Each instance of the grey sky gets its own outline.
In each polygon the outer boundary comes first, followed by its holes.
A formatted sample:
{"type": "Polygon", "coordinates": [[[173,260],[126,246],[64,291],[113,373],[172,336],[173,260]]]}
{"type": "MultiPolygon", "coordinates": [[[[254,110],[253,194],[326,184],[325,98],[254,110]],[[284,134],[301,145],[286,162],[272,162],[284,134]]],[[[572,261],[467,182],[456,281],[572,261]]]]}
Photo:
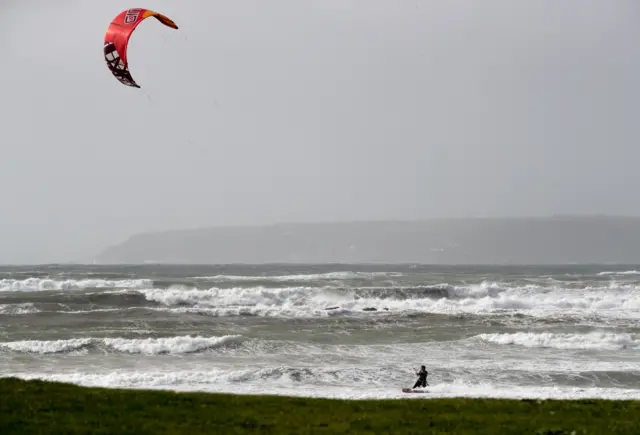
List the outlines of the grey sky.
{"type": "Polygon", "coordinates": [[[63,261],[84,258],[139,231],[215,225],[290,221],[589,213],[640,214],[637,198],[640,79],[640,5],[635,1],[556,0],[486,1],[325,0],[153,1],[145,2],[78,0],[4,0],[0,6],[0,44],[4,66],[0,73],[0,115],[3,121],[0,166],[0,263],[63,261]],[[102,56],[103,35],[112,17],[128,7],[145,7],[168,15],[181,27],[177,32],[149,19],[132,36],[129,53],[131,73],[143,89],[125,88],[109,74],[102,56]]]}

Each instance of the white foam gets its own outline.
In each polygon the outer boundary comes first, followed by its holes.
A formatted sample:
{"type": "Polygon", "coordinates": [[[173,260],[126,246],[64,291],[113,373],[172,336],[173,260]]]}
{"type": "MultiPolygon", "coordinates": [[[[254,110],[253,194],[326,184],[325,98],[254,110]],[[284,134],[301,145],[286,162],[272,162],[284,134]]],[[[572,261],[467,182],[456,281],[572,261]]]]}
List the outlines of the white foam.
{"type": "Polygon", "coordinates": [[[0,315],[17,315],[34,314],[40,312],[40,310],[36,308],[32,303],[22,303],[20,304],[0,304],[0,315]]]}
{"type": "Polygon", "coordinates": [[[640,271],[634,270],[629,270],[627,271],[605,271],[598,273],[598,276],[609,276],[614,275],[625,276],[629,276],[640,275],[640,271]]]}
{"type": "Polygon", "coordinates": [[[341,281],[357,279],[370,279],[380,277],[398,277],[404,274],[397,272],[363,272],[343,271],[341,272],[332,272],[317,274],[307,274],[279,275],[275,276],[271,275],[254,276],[238,275],[224,275],[204,276],[194,277],[194,279],[198,279],[210,281],[272,281],[279,282],[302,281],[336,280],[341,281]]]}
{"type": "Polygon", "coordinates": [[[329,293],[321,289],[310,287],[267,288],[261,287],[244,288],[240,287],[227,289],[214,288],[206,290],[181,290],[173,289],[163,290],[157,289],[140,291],[148,300],[160,303],[166,306],[185,305],[215,316],[257,315],[271,317],[287,316],[292,317],[304,317],[327,316],[332,314],[324,309],[339,302],[348,304],[351,298],[349,295],[342,296],[329,293]]]}
{"type": "Polygon", "coordinates": [[[149,355],[170,354],[181,354],[190,353],[213,348],[223,345],[240,338],[237,334],[228,336],[216,337],[187,336],[164,338],[131,339],[113,338],[115,339],[106,338],[102,340],[105,345],[118,351],[130,353],[136,353],[149,355]]]}
{"type": "MultiPolygon", "coordinates": [[[[22,352],[39,352],[50,354],[27,365],[23,359],[6,360],[0,371],[0,375],[53,380],[91,386],[221,392],[244,394],[273,394],[323,397],[362,398],[404,397],[399,391],[401,387],[409,386],[415,378],[411,368],[416,363],[425,363],[430,373],[429,397],[530,397],[568,398],[589,397],[614,398],[640,398],[640,389],[635,388],[640,362],[634,352],[621,352],[614,345],[608,350],[576,359],[563,347],[555,351],[541,351],[533,347],[488,346],[481,343],[483,336],[446,342],[340,345],[292,341],[246,340],[239,336],[208,337],[186,336],[146,339],[102,338],[78,339],[44,342],[16,342],[3,344],[22,352]],[[95,346],[105,348],[107,354],[86,351],[95,346]],[[199,352],[209,348],[220,348],[221,352],[199,352]],[[241,341],[240,347],[227,345],[241,341]],[[83,354],[67,352],[83,350],[83,354]]],[[[595,333],[579,335],[581,340],[555,333],[543,344],[586,340],[619,343],[625,337],[595,333]]],[[[535,341],[536,337],[516,336],[516,340],[535,341]]]]}
{"type": "Polygon", "coordinates": [[[553,333],[545,332],[541,333],[521,332],[515,333],[493,334],[481,334],[475,337],[486,342],[504,345],[516,345],[533,348],[577,349],[606,350],[633,349],[640,349],[640,339],[630,334],[620,334],[605,332],[592,332],[584,334],[566,333],[553,333]]]}
{"type": "Polygon", "coordinates": [[[154,281],[147,279],[115,280],[94,279],[74,280],[59,280],[44,278],[28,278],[23,280],[7,279],[0,280],[0,292],[28,292],[58,290],[82,290],[92,288],[125,288],[136,289],[152,287],[154,281]]]}
{"type": "Polygon", "coordinates": [[[240,335],[229,335],[218,337],[184,336],[160,338],[130,339],[120,338],[89,338],[46,341],[31,340],[0,343],[0,347],[17,352],[40,354],[68,353],[84,350],[89,346],[103,346],[113,351],[137,354],[151,355],[174,354],[186,354],[223,346],[241,339],[240,335]]]}
{"type": "Polygon", "coordinates": [[[92,338],[84,338],[82,339],[73,339],[49,341],[32,340],[0,343],[0,348],[4,348],[18,352],[42,354],[46,354],[68,352],[78,351],[92,343],[92,338]]]}
{"type": "Polygon", "coordinates": [[[624,286],[612,284],[605,287],[581,289],[570,289],[543,287],[534,285],[506,288],[497,283],[486,282],[479,285],[448,287],[444,285],[412,289],[388,287],[376,287],[353,289],[326,287],[290,287],[276,288],[260,287],[212,288],[205,290],[175,287],[167,289],[137,289],[146,299],[169,307],[186,306],[205,311],[217,316],[245,314],[265,316],[285,316],[306,317],[339,315],[373,309],[377,312],[404,313],[416,312],[446,314],[468,314],[523,313],[538,317],[553,316],[591,316],[595,315],[623,319],[640,319],[640,289],[635,286],[624,286]]]}

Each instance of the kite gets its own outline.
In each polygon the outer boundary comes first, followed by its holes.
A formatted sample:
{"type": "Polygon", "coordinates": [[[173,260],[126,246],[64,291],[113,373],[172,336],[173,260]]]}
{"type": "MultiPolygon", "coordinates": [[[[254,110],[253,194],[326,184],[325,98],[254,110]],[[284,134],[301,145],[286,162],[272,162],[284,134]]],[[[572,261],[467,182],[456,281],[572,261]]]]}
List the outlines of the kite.
{"type": "Polygon", "coordinates": [[[141,88],[133,79],[129,71],[127,56],[127,49],[130,37],[133,32],[140,23],[147,18],[154,17],[163,24],[174,29],[178,29],[177,25],[169,18],[159,13],[146,9],[136,8],[126,10],[122,12],[114,18],[107,30],[104,43],[104,55],[107,66],[113,75],[124,85],[136,88],[141,88]]]}

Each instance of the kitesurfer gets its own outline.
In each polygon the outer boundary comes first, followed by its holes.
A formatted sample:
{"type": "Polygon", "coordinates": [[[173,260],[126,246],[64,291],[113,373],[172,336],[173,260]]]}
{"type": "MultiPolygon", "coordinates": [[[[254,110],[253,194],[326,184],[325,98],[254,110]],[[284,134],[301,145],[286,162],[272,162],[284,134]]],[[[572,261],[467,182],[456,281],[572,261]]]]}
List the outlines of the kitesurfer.
{"type": "Polygon", "coordinates": [[[428,372],[426,371],[426,367],[422,364],[420,371],[416,372],[418,379],[413,387],[413,389],[417,388],[418,387],[423,387],[423,388],[427,386],[427,380],[428,372]]]}

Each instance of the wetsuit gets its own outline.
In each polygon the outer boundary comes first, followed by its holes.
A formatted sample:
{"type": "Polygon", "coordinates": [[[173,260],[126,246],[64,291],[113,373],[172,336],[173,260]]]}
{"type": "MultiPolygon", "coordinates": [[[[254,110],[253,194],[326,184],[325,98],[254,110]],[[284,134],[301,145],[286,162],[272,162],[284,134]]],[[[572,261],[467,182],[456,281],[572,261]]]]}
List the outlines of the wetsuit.
{"type": "Polygon", "coordinates": [[[413,387],[414,389],[418,387],[423,387],[423,388],[427,386],[427,379],[428,373],[426,370],[422,370],[416,374],[419,376],[419,377],[414,386],[413,387]]]}

